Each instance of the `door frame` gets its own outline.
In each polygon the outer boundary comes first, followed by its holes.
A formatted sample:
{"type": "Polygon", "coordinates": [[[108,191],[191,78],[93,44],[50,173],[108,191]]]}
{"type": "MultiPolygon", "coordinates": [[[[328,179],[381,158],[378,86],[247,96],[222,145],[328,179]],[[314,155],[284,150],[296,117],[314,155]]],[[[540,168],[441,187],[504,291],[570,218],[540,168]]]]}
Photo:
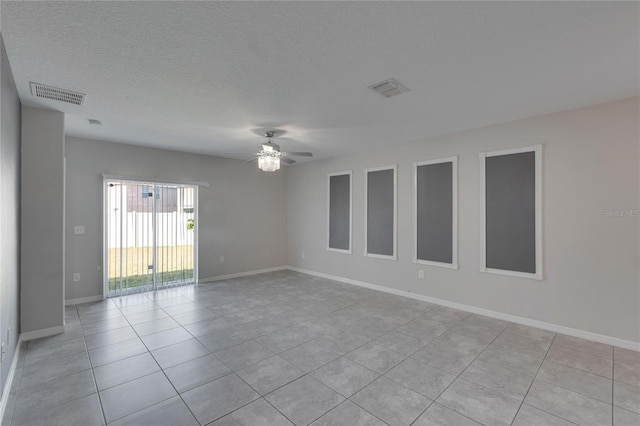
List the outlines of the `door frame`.
{"type": "MultiPolygon", "coordinates": [[[[193,284],[198,284],[199,280],[198,267],[199,240],[198,236],[199,232],[199,187],[209,187],[209,183],[198,181],[189,181],[140,177],[106,174],[102,174],[102,189],[103,193],[102,214],[102,219],[103,231],[101,249],[102,247],[102,275],[103,279],[102,294],[103,299],[109,297],[108,280],[108,251],[106,245],[108,241],[108,215],[106,209],[108,202],[108,197],[107,182],[116,180],[134,182],[138,184],[165,185],[189,185],[194,187],[194,224],[195,222],[193,249],[194,271],[193,284]]],[[[156,275],[156,249],[155,214],[155,198],[154,200],[154,251],[153,291],[157,290],[156,275]]]]}

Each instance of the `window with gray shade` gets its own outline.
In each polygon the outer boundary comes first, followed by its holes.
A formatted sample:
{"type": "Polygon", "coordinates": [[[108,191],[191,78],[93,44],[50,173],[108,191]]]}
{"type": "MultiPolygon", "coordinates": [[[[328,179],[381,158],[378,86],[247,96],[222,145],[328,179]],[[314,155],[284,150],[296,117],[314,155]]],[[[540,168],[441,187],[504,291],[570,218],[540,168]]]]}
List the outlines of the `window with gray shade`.
{"type": "Polygon", "coordinates": [[[456,225],[455,221],[457,197],[457,158],[450,158],[441,160],[429,161],[415,164],[415,194],[415,262],[420,263],[451,267],[457,267],[456,244],[456,225]]]}
{"type": "Polygon", "coordinates": [[[351,172],[342,174],[329,174],[328,201],[328,249],[332,250],[351,252],[351,172]]]}
{"type": "Polygon", "coordinates": [[[395,174],[396,170],[394,166],[390,168],[367,170],[366,177],[366,194],[367,198],[366,209],[366,254],[370,255],[395,258],[396,231],[395,217],[396,213],[395,174]]]}
{"type": "Polygon", "coordinates": [[[541,181],[539,174],[540,166],[541,146],[509,151],[485,154],[483,167],[484,193],[484,267],[491,272],[495,270],[527,277],[541,278],[541,231],[539,227],[540,221],[540,192],[537,188],[541,181]]]}

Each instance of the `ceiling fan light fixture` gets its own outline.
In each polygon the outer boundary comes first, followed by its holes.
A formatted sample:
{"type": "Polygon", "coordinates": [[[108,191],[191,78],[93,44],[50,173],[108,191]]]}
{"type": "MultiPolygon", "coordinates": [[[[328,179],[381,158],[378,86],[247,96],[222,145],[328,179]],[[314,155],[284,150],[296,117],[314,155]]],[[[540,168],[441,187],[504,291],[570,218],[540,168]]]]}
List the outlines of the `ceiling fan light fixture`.
{"type": "Polygon", "coordinates": [[[260,170],[267,172],[274,172],[280,169],[280,158],[275,156],[266,155],[258,157],[258,165],[260,170]]]}
{"type": "Polygon", "coordinates": [[[280,169],[283,162],[288,165],[296,163],[296,161],[288,157],[291,156],[299,156],[310,157],[314,154],[310,152],[285,152],[280,150],[280,146],[278,144],[271,142],[271,138],[274,137],[277,131],[268,131],[264,133],[267,138],[267,142],[260,144],[257,148],[257,152],[251,154],[245,153],[226,153],[229,155],[250,155],[255,158],[246,162],[257,160],[259,169],[266,172],[274,172],[280,169]]]}

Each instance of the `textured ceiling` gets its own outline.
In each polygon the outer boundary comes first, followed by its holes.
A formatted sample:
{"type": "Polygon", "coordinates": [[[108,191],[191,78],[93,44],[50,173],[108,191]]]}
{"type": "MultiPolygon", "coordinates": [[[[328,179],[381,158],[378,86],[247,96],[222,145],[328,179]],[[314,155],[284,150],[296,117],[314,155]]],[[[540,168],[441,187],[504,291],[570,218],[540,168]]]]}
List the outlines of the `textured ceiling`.
{"type": "Polygon", "coordinates": [[[78,136],[217,155],[227,152],[254,151],[260,142],[259,129],[276,127],[288,131],[278,142],[284,150],[313,151],[318,158],[359,151],[632,96],[640,95],[640,2],[573,3],[533,2],[496,3],[480,2],[88,2],[1,2],[1,29],[22,102],[67,112],[67,134],[78,136]],[[74,106],[33,98],[28,87],[31,80],[88,94],[85,105],[74,106]],[[387,99],[367,90],[367,86],[392,76],[411,89],[409,93],[387,99]],[[101,119],[103,126],[89,126],[87,118],[101,119]]]}

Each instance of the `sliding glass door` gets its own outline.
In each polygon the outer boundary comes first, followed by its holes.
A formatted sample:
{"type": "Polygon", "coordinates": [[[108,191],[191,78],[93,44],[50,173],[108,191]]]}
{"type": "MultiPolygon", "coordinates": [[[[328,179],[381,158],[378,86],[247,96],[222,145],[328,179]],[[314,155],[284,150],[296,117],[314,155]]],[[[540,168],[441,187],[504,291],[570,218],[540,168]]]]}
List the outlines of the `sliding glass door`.
{"type": "Polygon", "coordinates": [[[114,179],[105,179],[105,236],[104,240],[105,260],[105,294],[109,297],[167,287],[194,283],[197,276],[197,238],[195,229],[197,212],[197,186],[189,185],[114,179]]]}

